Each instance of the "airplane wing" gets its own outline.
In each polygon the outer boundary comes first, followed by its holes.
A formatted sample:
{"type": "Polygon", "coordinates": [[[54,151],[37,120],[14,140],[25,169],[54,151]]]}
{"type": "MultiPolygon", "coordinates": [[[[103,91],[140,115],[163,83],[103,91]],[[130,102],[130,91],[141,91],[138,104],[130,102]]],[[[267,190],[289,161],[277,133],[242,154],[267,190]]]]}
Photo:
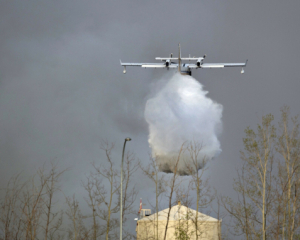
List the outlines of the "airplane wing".
{"type": "Polygon", "coordinates": [[[146,68],[163,68],[167,66],[163,63],[122,63],[120,59],[120,62],[121,66],[125,66],[123,67],[130,66],[138,66],[146,68]]]}
{"type": "Polygon", "coordinates": [[[166,66],[165,64],[160,64],[154,63],[150,64],[148,63],[144,63],[146,64],[142,64],[141,67],[145,68],[178,68],[178,64],[177,63],[173,63],[171,64],[167,67],[166,66]]]}
{"type": "MultiPolygon", "coordinates": [[[[185,66],[191,68],[189,69],[194,69],[201,68],[195,64],[186,64],[185,66]]],[[[203,65],[203,64],[202,63],[202,65],[203,65]]]]}
{"type": "MultiPolygon", "coordinates": [[[[189,57],[185,58],[180,58],[180,59],[185,61],[188,60],[190,61],[195,60],[195,61],[198,60],[202,60],[205,58],[201,57],[200,58],[198,57],[189,57]]],[[[165,58],[157,57],[154,59],[163,61],[170,60],[178,60],[178,58],[172,58],[174,57],[170,58],[165,58]]]]}
{"type": "Polygon", "coordinates": [[[178,64],[176,63],[173,63],[167,67],[171,68],[178,68],[178,64]]]}
{"type": "Polygon", "coordinates": [[[170,58],[172,57],[168,58],[165,58],[157,57],[154,59],[163,61],[170,60],[178,60],[178,58],[172,58],[174,57],[170,58]]]}
{"type": "Polygon", "coordinates": [[[200,61],[204,59],[203,57],[198,58],[200,57],[189,57],[187,58],[181,58],[181,60],[188,61],[186,60],[191,61],[195,61],[199,60],[200,61]]]}
{"type": "Polygon", "coordinates": [[[199,67],[204,68],[223,68],[226,66],[224,64],[220,63],[204,63],[199,67]]]}
{"type": "Polygon", "coordinates": [[[248,60],[247,59],[245,63],[205,63],[201,64],[201,68],[217,68],[232,67],[245,67],[247,63],[248,60]]]}
{"type": "Polygon", "coordinates": [[[164,68],[167,66],[164,64],[159,64],[155,63],[157,64],[151,63],[143,63],[141,66],[141,67],[146,68],[164,68]]]}
{"type": "Polygon", "coordinates": [[[186,67],[187,65],[190,69],[205,68],[216,68],[233,67],[245,67],[247,63],[248,60],[247,59],[245,63],[204,63],[199,66],[198,66],[195,64],[186,64],[186,67]]]}
{"type": "Polygon", "coordinates": [[[125,66],[123,67],[130,66],[139,66],[143,68],[178,68],[178,64],[177,63],[173,63],[173,61],[168,67],[163,63],[125,63],[121,62],[121,59],[120,62],[121,66],[125,66]]]}

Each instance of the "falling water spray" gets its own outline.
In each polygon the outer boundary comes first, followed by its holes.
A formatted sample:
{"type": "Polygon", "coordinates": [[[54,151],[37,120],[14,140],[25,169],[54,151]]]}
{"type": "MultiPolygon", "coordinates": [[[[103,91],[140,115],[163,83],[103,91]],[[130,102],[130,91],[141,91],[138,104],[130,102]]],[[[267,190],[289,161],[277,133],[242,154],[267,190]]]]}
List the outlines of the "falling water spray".
{"type": "MultiPolygon", "coordinates": [[[[199,169],[203,166],[202,162],[204,158],[206,162],[215,157],[221,152],[220,144],[218,137],[222,130],[222,124],[221,120],[223,107],[206,96],[208,92],[203,90],[203,86],[191,76],[184,76],[177,73],[169,77],[165,77],[158,82],[152,97],[147,100],[144,114],[149,127],[149,137],[148,141],[152,151],[152,155],[156,157],[158,166],[162,172],[172,172],[177,159],[179,150],[184,142],[195,141],[202,146],[198,159],[199,163],[199,169]]],[[[187,175],[188,173],[186,166],[191,161],[186,153],[182,155],[177,171],[182,175],[187,175]]]]}

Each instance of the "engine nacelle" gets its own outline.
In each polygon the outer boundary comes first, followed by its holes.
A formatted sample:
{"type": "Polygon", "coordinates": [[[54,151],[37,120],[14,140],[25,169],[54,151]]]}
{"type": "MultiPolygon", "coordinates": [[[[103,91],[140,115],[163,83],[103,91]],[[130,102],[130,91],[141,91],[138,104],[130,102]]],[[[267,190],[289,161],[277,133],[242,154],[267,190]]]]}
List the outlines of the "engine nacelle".
{"type": "Polygon", "coordinates": [[[203,59],[201,58],[200,57],[197,61],[196,65],[199,67],[200,67],[203,62],[203,59]]]}
{"type": "Polygon", "coordinates": [[[165,64],[167,68],[169,66],[171,62],[169,58],[168,60],[166,60],[165,64]]]}

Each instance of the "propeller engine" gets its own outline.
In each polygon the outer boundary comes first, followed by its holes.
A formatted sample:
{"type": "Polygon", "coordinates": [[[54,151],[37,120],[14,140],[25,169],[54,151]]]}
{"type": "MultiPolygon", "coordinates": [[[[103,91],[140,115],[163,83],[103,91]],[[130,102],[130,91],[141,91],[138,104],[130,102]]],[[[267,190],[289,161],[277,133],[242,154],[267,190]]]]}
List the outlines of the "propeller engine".
{"type": "Polygon", "coordinates": [[[165,63],[166,67],[169,67],[170,63],[171,63],[170,59],[167,59],[165,63]]]}
{"type": "Polygon", "coordinates": [[[203,62],[203,60],[206,56],[206,53],[203,57],[198,59],[196,64],[199,68],[203,62]]]}
{"type": "Polygon", "coordinates": [[[199,67],[201,67],[199,66],[203,63],[203,59],[201,58],[200,57],[197,61],[196,65],[199,67]]]}

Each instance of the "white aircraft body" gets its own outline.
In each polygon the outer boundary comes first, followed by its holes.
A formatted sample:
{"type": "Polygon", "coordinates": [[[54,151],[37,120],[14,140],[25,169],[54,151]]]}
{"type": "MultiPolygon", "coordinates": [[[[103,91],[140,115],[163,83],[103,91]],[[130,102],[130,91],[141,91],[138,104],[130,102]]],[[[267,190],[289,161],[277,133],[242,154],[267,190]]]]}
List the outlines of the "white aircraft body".
{"type": "Polygon", "coordinates": [[[181,56],[180,43],[178,47],[179,51],[178,58],[174,58],[172,53],[169,58],[162,58],[158,57],[154,59],[163,61],[163,63],[123,63],[120,59],[120,63],[124,68],[123,74],[124,73],[125,75],[126,71],[126,67],[129,66],[139,66],[143,68],[166,68],[167,70],[172,69],[178,69],[178,72],[183,75],[191,75],[191,69],[195,69],[204,68],[202,69],[211,68],[209,69],[214,68],[235,67],[242,67],[241,73],[243,74],[244,72],[243,66],[245,68],[248,60],[247,59],[245,63],[204,63],[205,55],[202,57],[194,57],[182,58],[181,56]],[[196,63],[184,63],[181,61],[196,61],[196,63]],[[173,61],[177,61],[177,63],[175,62],[173,61]]]}

